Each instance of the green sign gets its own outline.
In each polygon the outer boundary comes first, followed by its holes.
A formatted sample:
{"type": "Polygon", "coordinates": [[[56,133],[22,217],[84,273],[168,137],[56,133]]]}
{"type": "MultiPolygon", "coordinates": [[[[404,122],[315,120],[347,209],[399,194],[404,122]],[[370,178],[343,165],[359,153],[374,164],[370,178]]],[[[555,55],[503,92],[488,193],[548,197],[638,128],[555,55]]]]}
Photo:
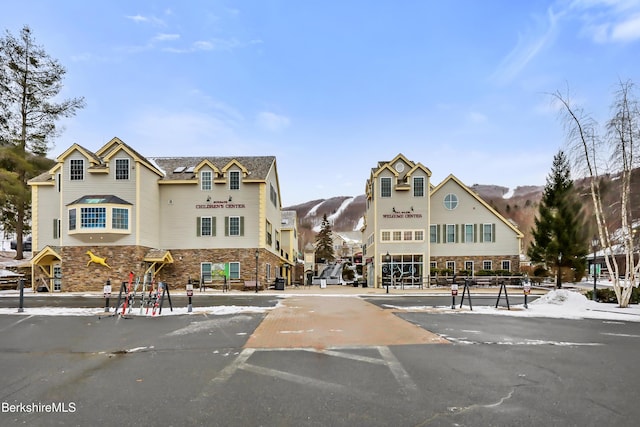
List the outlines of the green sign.
{"type": "Polygon", "coordinates": [[[229,278],[229,264],[227,263],[213,263],[212,266],[212,276],[216,277],[225,277],[229,278]]]}

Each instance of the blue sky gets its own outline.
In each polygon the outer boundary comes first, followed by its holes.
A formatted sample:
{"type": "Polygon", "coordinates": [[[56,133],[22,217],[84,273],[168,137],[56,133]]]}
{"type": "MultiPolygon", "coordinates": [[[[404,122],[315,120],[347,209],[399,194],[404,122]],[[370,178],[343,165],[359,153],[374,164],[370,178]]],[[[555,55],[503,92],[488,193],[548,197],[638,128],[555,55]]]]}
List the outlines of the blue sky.
{"type": "Polygon", "coordinates": [[[418,1],[356,0],[154,1],[42,1],[3,2],[0,27],[17,35],[22,25],[30,25],[37,42],[67,68],[63,96],[84,96],[88,105],[69,121],[51,153],[55,157],[75,142],[95,151],[115,135],[146,156],[219,155],[276,155],[283,206],[335,196],[364,194],[365,181],[379,160],[389,160],[399,153],[430,168],[434,185],[452,173],[467,184],[494,184],[512,188],[521,185],[544,185],[555,153],[565,145],[563,126],[549,92],[567,91],[599,121],[606,121],[615,85],[622,79],[640,83],[640,0],[418,1]]]}

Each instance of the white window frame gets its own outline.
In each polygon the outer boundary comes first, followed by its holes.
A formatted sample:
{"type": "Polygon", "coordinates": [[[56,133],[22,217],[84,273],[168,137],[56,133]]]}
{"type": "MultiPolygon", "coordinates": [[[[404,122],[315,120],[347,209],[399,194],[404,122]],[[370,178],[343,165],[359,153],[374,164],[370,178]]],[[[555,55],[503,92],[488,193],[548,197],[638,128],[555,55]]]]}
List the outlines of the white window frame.
{"type": "Polygon", "coordinates": [[[430,236],[429,238],[430,243],[438,243],[438,225],[436,224],[431,224],[429,228],[429,232],[430,236]]]}
{"type": "Polygon", "coordinates": [[[392,178],[390,177],[381,177],[380,180],[380,197],[383,198],[391,198],[392,194],[392,178]],[[385,188],[385,184],[383,183],[387,183],[388,188],[385,188]],[[387,190],[389,191],[384,191],[387,190]]]}
{"type": "Polygon", "coordinates": [[[446,224],[445,227],[445,243],[455,243],[456,241],[456,228],[455,224],[446,224]],[[450,238],[451,235],[451,240],[450,238]]]}
{"type": "Polygon", "coordinates": [[[241,275],[240,274],[240,262],[229,262],[229,279],[240,279],[241,275]],[[234,271],[234,268],[236,268],[236,271],[234,271]]]}
{"type": "Polygon", "coordinates": [[[467,243],[473,243],[474,241],[474,224],[464,224],[464,242],[467,243]]]}
{"type": "Polygon", "coordinates": [[[200,276],[201,280],[205,283],[211,283],[213,275],[212,264],[211,262],[201,262],[200,265],[200,276]],[[207,268],[204,267],[208,265],[208,277],[209,278],[205,279],[205,274],[207,274],[207,268]]]}
{"type": "Polygon", "coordinates": [[[483,265],[482,263],[483,269],[488,271],[493,270],[493,262],[490,260],[483,260],[483,265]],[[487,267],[488,265],[488,269],[487,267]]]}
{"type": "Polygon", "coordinates": [[[240,236],[241,234],[240,216],[229,216],[229,236],[240,236]],[[237,219],[237,225],[236,223],[237,228],[237,232],[234,233],[234,226],[233,222],[237,219]]]}
{"type": "Polygon", "coordinates": [[[201,190],[204,191],[211,191],[212,189],[212,171],[205,170],[200,172],[200,178],[201,190]]]}
{"type": "Polygon", "coordinates": [[[69,175],[69,181],[84,181],[84,159],[70,159],[69,168],[70,166],[69,175]]]}
{"type": "Polygon", "coordinates": [[[509,260],[502,260],[501,263],[501,269],[507,271],[511,271],[511,261],[509,260]],[[505,267],[506,264],[506,269],[505,267]]]}
{"type": "Polygon", "coordinates": [[[421,176],[417,176],[419,177],[413,177],[413,196],[416,197],[424,197],[425,195],[425,178],[421,176]],[[420,184],[417,183],[420,182],[420,184]]]}
{"type": "Polygon", "coordinates": [[[450,193],[445,196],[443,201],[444,205],[447,210],[452,210],[456,209],[459,203],[459,200],[456,194],[452,193],[450,193]]]}
{"type": "Polygon", "coordinates": [[[115,161],[115,170],[114,172],[115,176],[115,180],[129,180],[129,158],[116,158],[115,161]]]}
{"type": "Polygon", "coordinates": [[[130,209],[122,207],[112,207],[111,212],[111,228],[114,230],[129,230],[130,226],[130,209]],[[117,223],[118,218],[116,216],[116,211],[122,212],[126,212],[126,227],[121,227],[119,223],[117,223]]]}
{"type": "Polygon", "coordinates": [[[240,180],[241,182],[240,175],[240,171],[236,170],[231,170],[233,171],[229,171],[229,189],[232,190],[239,190],[240,188],[240,180]]]}
{"type": "Polygon", "coordinates": [[[493,230],[493,224],[487,223],[483,224],[482,223],[482,228],[483,242],[492,242],[494,241],[493,230]],[[486,237],[488,236],[489,238],[486,237]]]}
{"type": "Polygon", "coordinates": [[[206,237],[210,237],[213,236],[213,220],[211,216],[202,216],[204,217],[200,217],[200,236],[206,237]],[[208,222],[208,233],[205,233],[206,227],[206,222],[208,222]]]}

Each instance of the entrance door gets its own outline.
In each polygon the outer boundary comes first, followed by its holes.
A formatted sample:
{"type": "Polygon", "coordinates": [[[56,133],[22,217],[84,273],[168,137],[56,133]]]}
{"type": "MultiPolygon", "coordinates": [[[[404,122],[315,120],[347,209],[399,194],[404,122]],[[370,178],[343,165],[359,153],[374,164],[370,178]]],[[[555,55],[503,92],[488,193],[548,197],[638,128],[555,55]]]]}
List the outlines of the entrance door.
{"type": "Polygon", "coordinates": [[[54,264],[53,267],[53,288],[54,292],[58,292],[61,291],[62,279],[62,274],[61,265],[59,264],[54,264]]]}

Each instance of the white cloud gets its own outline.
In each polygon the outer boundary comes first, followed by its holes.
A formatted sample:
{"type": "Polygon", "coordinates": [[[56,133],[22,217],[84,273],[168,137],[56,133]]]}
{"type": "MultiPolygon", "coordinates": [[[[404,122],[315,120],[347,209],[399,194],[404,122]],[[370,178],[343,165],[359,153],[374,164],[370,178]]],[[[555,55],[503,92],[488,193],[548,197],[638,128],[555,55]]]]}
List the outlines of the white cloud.
{"type": "Polygon", "coordinates": [[[138,14],[136,15],[128,15],[124,17],[136,23],[148,23],[154,25],[160,26],[164,26],[165,22],[161,19],[154,16],[146,16],[138,14]]]}
{"type": "Polygon", "coordinates": [[[537,28],[524,35],[519,35],[516,46],[503,60],[493,75],[491,79],[499,83],[508,83],[512,80],[542,51],[552,42],[556,35],[558,21],[562,13],[554,13],[550,7],[545,17],[537,17],[537,28]]]}
{"type": "Polygon", "coordinates": [[[611,32],[611,39],[615,41],[621,41],[625,42],[640,39],[640,14],[636,14],[636,15],[629,19],[616,25],[611,32]]]}
{"type": "Polygon", "coordinates": [[[482,124],[488,122],[488,118],[486,115],[479,112],[470,112],[468,115],[469,120],[473,123],[476,124],[482,124]]]}
{"type": "Polygon", "coordinates": [[[590,38],[597,43],[628,42],[632,42],[640,39],[640,3],[636,0],[575,0],[571,4],[568,10],[577,16],[582,22],[581,34],[590,38]]]}
{"type": "Polygon", "coordinates": [[[155,41],[167,41],[176,40],[180,38],[180,34],[173,34],[159,33],[152,39],[155,41]]]}
{"type": "Polygon", "coordinates": [[[238,48],[243,48],[248,46],[262,43],[262,41],[258,39],[247,42],[243,42],[233,38],[229,39],[198,40],[192,43],[191,46],[184,48],[165,48],[162,50],[173,53],[189,53],[203,51],[231,51],[238,48]]]}
{"type": "Polygon", "coordinates": [[[290,126],[290,120],[288,117],[271,112],[260,112],[257,116],[257,122],[260,127],[267,130],[272,131],[280,131],[290,126]]]}

